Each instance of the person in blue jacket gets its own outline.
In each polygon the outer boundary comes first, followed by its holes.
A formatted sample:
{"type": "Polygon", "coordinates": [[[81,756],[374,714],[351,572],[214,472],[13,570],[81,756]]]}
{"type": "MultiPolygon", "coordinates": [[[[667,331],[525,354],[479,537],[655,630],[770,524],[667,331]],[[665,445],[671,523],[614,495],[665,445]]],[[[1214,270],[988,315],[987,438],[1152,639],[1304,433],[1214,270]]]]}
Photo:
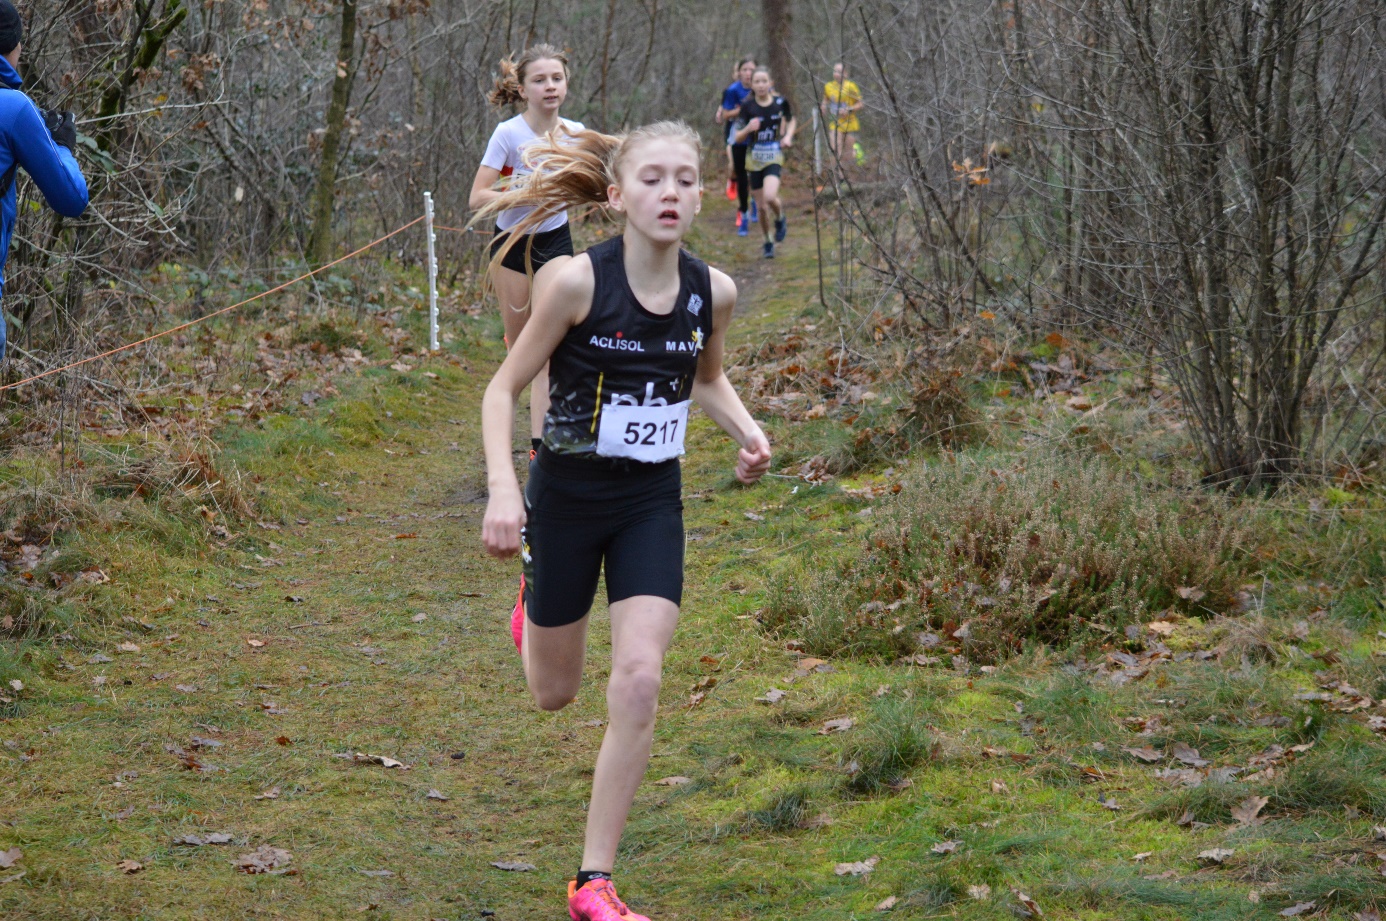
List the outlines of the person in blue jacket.
{"type": "MultiPolygon", "coordinates": [[[[16,169],[21,166],[31,177],[50,206],[64,217],[78,217],[88,205],[88,188],[73,153],[76,141],[75,115],[70,112],[43,112],[19,89],[24,82],[16,70],[21,50],[23,24],[18,12],[9,0],[0,0],[0,297],[3,297],[3,270],[16,221],[17,209],[15,186],[16,169]]],[[[0,310],[0,360],[4,359],[6,348],[6,329],[3,310],[0,310]]]]}
{"type": "MultiPolygon", "coordinates": [[[[746,161],[748,145],[737,141],[735,135],[746,123],[740,115],[741,105],[752,95],[751,79],[756,67],[756,61],[748,56],[740,60],[737,66],[737,76],[724,92],[722,101],[715,115],[717,123],[726,125],[726,147],[732,174],[728,181],[729,193],[734,186],[738,204],[736,227],[738,235],[745,236],[749,234],[749,223],[756,219],[755,210],[748,211],[749,188],[746,161]]],[[[754,209],[754,202],[749,206],[754,209]]]]}

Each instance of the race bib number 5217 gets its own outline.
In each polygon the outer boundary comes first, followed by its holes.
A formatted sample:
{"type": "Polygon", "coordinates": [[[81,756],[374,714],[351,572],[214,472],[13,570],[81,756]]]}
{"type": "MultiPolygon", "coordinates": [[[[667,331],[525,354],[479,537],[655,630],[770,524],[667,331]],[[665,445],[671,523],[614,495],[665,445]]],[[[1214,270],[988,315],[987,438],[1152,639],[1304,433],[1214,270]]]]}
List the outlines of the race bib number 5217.
{"type": "Polygon", "coordinates": [[[667,460],[683,454],[690,401],[684,401],[669,405],[622,405],[610,404],[603,408],[598,429],[597,453],[601,456],[626,458],[646,462],[657,462],[667,460]]]}

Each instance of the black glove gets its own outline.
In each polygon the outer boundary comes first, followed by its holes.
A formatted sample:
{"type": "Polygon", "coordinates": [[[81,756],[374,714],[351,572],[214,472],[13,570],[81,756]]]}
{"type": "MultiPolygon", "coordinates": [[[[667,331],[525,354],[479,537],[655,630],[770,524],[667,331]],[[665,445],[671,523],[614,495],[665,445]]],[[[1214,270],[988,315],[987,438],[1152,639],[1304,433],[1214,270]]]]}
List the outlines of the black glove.
{"type": "Polygon", "coordinates": [[[45,123],[55,144],[66,148],[71,152],[75,152],[76,137],[75,114],[69,111],[63,112],[53,110],[42,110],[45,123]]]}

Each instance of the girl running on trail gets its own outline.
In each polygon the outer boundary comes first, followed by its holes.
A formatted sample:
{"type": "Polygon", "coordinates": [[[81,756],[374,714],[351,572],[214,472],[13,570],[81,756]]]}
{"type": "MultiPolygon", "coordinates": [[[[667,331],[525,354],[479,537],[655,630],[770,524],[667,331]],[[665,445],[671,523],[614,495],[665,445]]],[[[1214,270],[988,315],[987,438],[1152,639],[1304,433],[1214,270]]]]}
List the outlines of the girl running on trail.
{"type": "Polygon", "coordinates": [[[691,398],[740,445],[734,474],[743,484],[758,481],[771,462],[769,441],[738,398],[723,370],[724,341],[736,298],[735,282],[680,248],[701,204],[700,145],[696,132],[681,122],[660,122],[616,138],[590,131],[534,148],[546,167],[527,187],[504,193],[491,208],[543,202],[550,208],[597,202],[626,217],[625,231],[564,264],[536,298],[535,321],[526,326],[484,393],[482,419],[490,496],[481,533],[487,552],[501,559],[521,553],[525,577],[511,623],[532,697],[544,710],[558,710],[574,700],[582,678],[589,611],[604,564],[611,625],[612,661],[607,689],[608,725],[596,763],[579,874],[568,886],[569,914],[576,921],[649,921],[622,904],[611,880],[619,840],[649,760],[664,657],[680,613],[684,548],[680,463],[691,398]],[[540,449],[522,494],[509,447],[517,396],[547,361],[550,365],[551,404],[540,449]]]}
{"type": "Polygon", "coordinates": [[[735,137],[749,145],[747,164],[751,191],[759,205],[763,238],[763,257],[774,258],[774,242],[782,242],[787,233],[787,221],[779,195],[784,149],[792,146],[796,125],[788,100],[774,94],[771,75],[765,67],[757,67],[751,79],[752,95],[741,105],[741,118],[746,121],[735,137]],[[769,216],[774,213],[774,239],[772,243],[769,216]]]}
{"type": "MultiPolygon", "coordinates": [[[[567,53],[551,44],[539,44],[526,49],[517,60],[503,59],[499,66],[500,74],[488,99],[495,106],[526,104],[525,112],[499,124],[491,137],[476,174],[468,202],[473,210],[482,209],[501,198],[502,192],[496,185],[506,176],[512,186],[521,187],[534,169],[525,156],[526,149],[560,126],[571,132],[583,129],[581,123],[562,118],[557,114],[568,93],[567,53]]],[[[548,211],[543,221],[527,222],[511,241],[512,234],[533,209],[531,205],[502,210],[490,208],[486,213],[495,215],[496,233],[490,249],[493,256],[504,249],[503,260],[493,260],[488,277],[500,303],[506,346],[513,346],[529,318],[532,290],[545,284],[557,266],[544,270],[550,262],[561,263],[574,254],[566,210],[548,211]]],[[[536,450],[548,405],[547,368],[538,371],[531,393],[531,448],[536,450]]]]}
{"type": "Polygon", "coordinates": [[[724,91],[722,101],[716,114],[718,124],[726,124],[727,149],[732,171],[731,183],[735,185],[738,204],[736,224],[738,235],[745,236],[749,234],[749,224],[757,218],[754,212],[748,212],[749,182],[747,171],[747,144],[736,139],[736,133],[744,126],[745,120],[741,113],[741,107],[752,92],[751,84],[756,65],[752,58],[744,58],[738,63],[737,77],[724,91]]]}
{"type": "Polygon", "coordinates": [[[826,120],[826,129],[830,147],[834,157],[834,169],[841,174],[846,164],[855,160],[856,135],[860,128],[857,112],[863,107],[861,92],[856,83],[848,78],[848,71],[845,64],[839,63],[833,67],[833,80],[824,86],[824,95],[820,108],[826,120]]]}

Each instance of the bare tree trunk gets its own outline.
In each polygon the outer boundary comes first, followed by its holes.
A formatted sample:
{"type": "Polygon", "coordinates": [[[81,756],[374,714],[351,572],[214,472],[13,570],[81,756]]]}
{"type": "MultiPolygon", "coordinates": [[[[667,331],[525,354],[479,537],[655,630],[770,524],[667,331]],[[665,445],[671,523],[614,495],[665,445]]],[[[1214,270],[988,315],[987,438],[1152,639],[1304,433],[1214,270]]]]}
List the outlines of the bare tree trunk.
{"type": "MultiPolygon", "coordinates": [[[[767,51],[768,66],[773,77],[777,93],[795,106],[793,60],[791,52],[792,28],[792,16],[790,0],[762,0],[763,25],[768,44],[767,51]]],[[[799,118],[805,118],[804,114],[800,113],[799,118]]]]}
{"type": "Polygon", "coordinates": [[[335,71],[323,138],[317,185],[313,196],[313,221],[309,247],[309,258],[312,265],[319,266],[330,262],[334,249],[332,227],[334,195],[339,153],[355,72],[356,14],[356,0],[342,0],[340,39],[335,71]]]}

